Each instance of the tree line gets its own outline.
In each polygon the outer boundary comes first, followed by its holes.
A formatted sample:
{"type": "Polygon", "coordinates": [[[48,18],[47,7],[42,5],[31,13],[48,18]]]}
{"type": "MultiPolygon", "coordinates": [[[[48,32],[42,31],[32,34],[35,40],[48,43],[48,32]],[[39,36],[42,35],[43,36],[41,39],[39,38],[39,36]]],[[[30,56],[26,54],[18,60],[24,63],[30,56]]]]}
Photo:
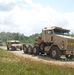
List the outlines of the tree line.
{"type": "Polygon", "coordinates": [[[25,35],[20,33],[16,33],[4,32],[0,32],[0,40],[4,41],[4,42],[8,40],[19,40],[20,42],[27,43],[33,43],[35,39],[35,37],[39,35],[40,34],[34,34],[29,36],[25,36],[25,35]]]}
{"type": "MultiPolygon", "coordinates": [[[[38,33],[30,35],[31,36],[25,36],[24,34],[18,33],[5,32],[0,32],[0,40],[4,41],[5,42],[8,40],[18,40],[23,43],[33,43],[35,40],[36,36],[40,35],[38,33]]],[[[74,34],[73,33],[69,35],[73,36],[71,37],[74,37],[74,34]]]]}

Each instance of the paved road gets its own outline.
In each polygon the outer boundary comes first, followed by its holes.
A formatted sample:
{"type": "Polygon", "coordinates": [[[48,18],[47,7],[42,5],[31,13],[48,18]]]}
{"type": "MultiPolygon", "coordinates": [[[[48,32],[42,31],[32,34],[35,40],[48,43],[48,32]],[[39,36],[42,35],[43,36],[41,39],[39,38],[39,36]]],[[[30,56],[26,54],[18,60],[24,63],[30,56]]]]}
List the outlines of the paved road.
{"type": "MultiPolygon", "coordinates": [[[[69,61],[65,60],[66,61],[60,60],[54,60],[46,56],[36,56],[32,55],[24,54],[23,50],[19,51],[21,50],[16,50],[18,51],[9,51],[10,52],[14,53],[15,55],[23,57],[26,59],[28,59],[32,61],[41,62],[46,64],[50,64],[61,65],[59,66],[63,65],[61,66],[67,66],[73,68],[74,68],[74,60],[69,61]]],[[[7,48],[3,46],[1,47],[0,48],[2,48],[3,49],[8,51],[7,49],[5,49],[7,48]]]]}

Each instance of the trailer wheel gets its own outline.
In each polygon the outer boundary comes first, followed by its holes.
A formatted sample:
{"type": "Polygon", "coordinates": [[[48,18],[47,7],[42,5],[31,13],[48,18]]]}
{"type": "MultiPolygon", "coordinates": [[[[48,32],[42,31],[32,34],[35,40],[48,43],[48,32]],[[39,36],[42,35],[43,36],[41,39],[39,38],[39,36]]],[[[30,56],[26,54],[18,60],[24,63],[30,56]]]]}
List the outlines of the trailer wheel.
{"type": "Polygon", "coordinates": [[[54,46],[53,46],[50,51],[50,57],[53,59],[60,59],[61,53],[61,52],[58,47],[54,46]]]}
{"type": "Polygon", "coordinates": [[[34,55],[39,55],[39,47],[35,46],[34,45],[33,52],[34,55]]]}
{"type": "Polygon", "coordinates": [[[29,46],[28,48],[28,52],[29,54],[33,54],[33,51],[32,46],[29,46]]]}
{"type": "Polygon", "coordinates": [[[69,56],[67,55],[64,56],[68,59],[73,59],[74,56],[72,55],[69,56]]]}
{"type": "Polygon", "coordinates": [[[28,54],[26,53],[28,53],[28,49],[26,45],[22,47],[24,48],[23,49],[24,53],[28,54]]]}

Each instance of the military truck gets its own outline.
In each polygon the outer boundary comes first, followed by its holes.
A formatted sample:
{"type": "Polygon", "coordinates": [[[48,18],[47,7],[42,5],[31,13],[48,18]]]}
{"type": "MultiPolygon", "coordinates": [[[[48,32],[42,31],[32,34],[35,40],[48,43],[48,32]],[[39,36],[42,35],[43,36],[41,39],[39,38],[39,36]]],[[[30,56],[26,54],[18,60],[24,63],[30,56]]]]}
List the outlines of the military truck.
{"type": "Polygon", "coordinates": [[[7,40],[6,44],[7,48],[7,50],[11,50],[9,49],[14,50],[20,49],[21,51],[22,49],[22,44],[19,44],[21,43],[17,40],[7,40]]]}
{"type": "Polygon", "coordinates": [[[70,30],[59,27],[54,26],[52,27],[48,29],[49,28],[45,28],[42,30],[42,34],[37,37],[36,36],[35,42],[33,46],[28,46],[28,47],[25,45],[23,45],[24,54],[25,53],[34,54],[35,55],[44,54],[48,55],[53,59],[60,59],[61,55],[64,55],[66,58],[71,59],[74,57],[74,38],[70,36],[69,31],[70,33],[70,30]]]}

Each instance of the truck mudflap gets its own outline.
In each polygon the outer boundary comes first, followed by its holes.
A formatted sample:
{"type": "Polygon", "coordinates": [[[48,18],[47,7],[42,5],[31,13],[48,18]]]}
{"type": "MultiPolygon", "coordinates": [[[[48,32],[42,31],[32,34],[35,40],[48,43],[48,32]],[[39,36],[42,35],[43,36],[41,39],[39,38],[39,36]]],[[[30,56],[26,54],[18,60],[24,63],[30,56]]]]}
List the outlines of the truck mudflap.
{"type": "Polygon", "coordinates": [[[74,51],[66,51],[66,55],[74,55],[74,51]]]}

